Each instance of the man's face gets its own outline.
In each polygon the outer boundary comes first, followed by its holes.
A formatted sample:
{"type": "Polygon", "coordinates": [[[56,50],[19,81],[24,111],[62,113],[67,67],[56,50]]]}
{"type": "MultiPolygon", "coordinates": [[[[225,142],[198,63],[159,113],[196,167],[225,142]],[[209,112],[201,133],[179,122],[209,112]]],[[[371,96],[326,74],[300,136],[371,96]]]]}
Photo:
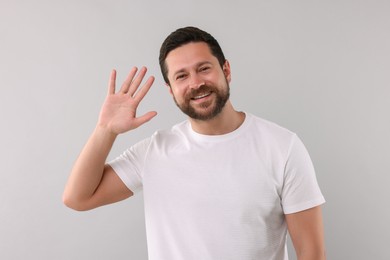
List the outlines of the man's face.
{"type": "Polygon", "coordinates": [[[170,91],[173,96],[175,102],[180,109],[191,118],[201,120],[205,120],[212,119],[221,112],[229,97],[230,67],[228,62],[226,61],[222,69],[217,58],[213,56],[207,44],[203,42],[196,43],[189,43],[175,49],[170,52],[165,60],[168,71],[168,77],[170,84],[170,91]]]}

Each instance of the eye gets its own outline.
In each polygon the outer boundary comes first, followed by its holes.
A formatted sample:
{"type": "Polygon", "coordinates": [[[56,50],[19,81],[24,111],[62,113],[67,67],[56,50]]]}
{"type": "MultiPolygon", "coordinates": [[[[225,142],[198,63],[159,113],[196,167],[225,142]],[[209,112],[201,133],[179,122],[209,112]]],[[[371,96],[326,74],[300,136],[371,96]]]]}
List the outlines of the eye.
{"type": "Polygon", "coordinates": [[[181,80],[185,78],[186,76],[186,74],[178,74],[175,79],[176,80],[181,80]]]}
{"type": "Polygon", "coordinates": [[[199,69],[199,70],[203,72],[203,71],[207,71],[211,68],[208,66],[204,66],[199,69]]]}

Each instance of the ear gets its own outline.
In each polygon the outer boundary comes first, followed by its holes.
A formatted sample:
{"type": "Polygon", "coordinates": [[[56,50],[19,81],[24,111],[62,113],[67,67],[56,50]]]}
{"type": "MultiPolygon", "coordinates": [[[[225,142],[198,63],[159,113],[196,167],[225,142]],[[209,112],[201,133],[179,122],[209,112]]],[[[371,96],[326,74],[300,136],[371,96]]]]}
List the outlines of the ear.
{"type": "Polygon", "coordinates": [[[165,84],[168,89],[170,94],[173,95],[171,85],[170,87],[169,83],[165,83],[165,84]]]}
{"type": "Polygon", "coordinates": [[[230,64],[228,60],[225,60],[225,62],[222,69],[223,69],[224,74],[228,82],[230,83],[231,79],[231,71],[230,64]]]}

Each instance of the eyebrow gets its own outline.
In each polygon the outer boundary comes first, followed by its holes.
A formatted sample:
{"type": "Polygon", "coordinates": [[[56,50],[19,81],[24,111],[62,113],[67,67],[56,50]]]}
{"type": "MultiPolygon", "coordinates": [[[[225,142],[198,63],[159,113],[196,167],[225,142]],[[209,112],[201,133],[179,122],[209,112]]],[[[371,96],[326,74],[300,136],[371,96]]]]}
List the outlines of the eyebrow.
{"type": "MultiPolygon", "coordinates": [[[[200,67],[206,64],[211,65],[213,64],[209,61],[202,61],[197,63],[193,66],[198,67],[200,67]]],[[[178,74],[185,72],[186,70],[187,69],[184,68],[180,69],[173,73],[172,77],[173,75],[173,77],[178,74]]]]}

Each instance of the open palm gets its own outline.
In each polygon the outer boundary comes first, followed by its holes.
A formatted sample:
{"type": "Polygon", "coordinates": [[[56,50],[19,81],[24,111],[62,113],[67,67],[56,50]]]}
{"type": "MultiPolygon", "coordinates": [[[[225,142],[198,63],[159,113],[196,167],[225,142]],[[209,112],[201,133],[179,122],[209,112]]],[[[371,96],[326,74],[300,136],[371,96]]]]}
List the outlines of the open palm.
{"type": "Polygon", "coordinates": [[[116,70],[112,71],[110,78],[107,96],[101,110],[99,121],[100,126],[104,127],[112,133],[117,135],[136,128],[148,121],[157,114],[155,111],[151,111],[139,117],[137,117],[136,113],[138,106],[154,82],[154,77],[149,77],[141,88],[140,87],[142,81],[146,73],[147,70],[144,66],[139,72],[137,76],[136,74],[138,69],[135,66],[130,72],[120,89],[117,93],[115,93],[116,75],[116,70]]]}

